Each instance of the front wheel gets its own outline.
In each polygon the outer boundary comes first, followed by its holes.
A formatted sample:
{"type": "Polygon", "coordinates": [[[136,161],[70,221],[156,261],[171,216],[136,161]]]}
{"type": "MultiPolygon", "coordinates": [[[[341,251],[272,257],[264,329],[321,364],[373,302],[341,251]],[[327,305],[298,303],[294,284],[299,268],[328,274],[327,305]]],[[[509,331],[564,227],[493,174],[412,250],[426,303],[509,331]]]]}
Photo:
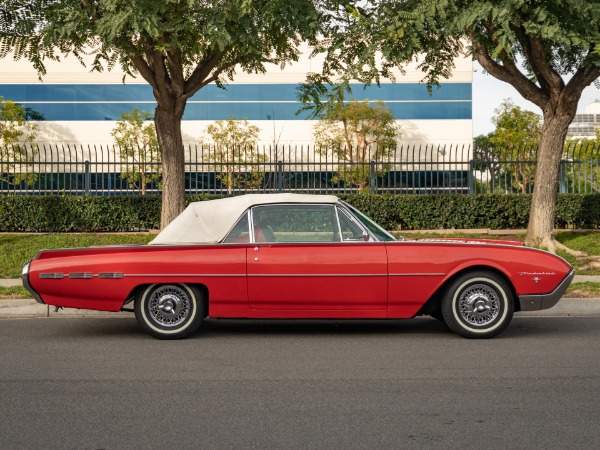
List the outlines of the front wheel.
{"type": "Polygon", "coordinates": [[[201,324],[204,316],[203,305],[203,295],[197,288],[182,284],[154,284],[147,287],[136,299],[134,308],[136,319],[146,332],[158,339],[180,339],[185,337],[197,330],[201,324]]]}
{"type": "Polygon", "coordinates": [[[441,307],[444,320],[451,330],[467,338],[491,338],[502,332],[509,324],[512,318],[514,310],[514,296],[510,287],[504,279],[495,273],[484,271],[475,271],[463,274],[449,284],[444,292],[441,307]]]}

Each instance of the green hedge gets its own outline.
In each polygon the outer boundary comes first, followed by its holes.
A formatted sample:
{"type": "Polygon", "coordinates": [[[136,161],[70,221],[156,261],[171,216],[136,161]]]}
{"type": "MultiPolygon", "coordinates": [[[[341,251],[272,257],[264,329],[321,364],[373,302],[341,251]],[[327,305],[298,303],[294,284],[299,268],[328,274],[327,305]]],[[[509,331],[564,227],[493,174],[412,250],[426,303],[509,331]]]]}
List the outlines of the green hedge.
{"type": "MultiPolygon", "coordinates": [[[[0,232],[103,232],[134,231],[154,229],[158,229],[160,225],[161,196],[31,196],[19,195],[17,196],[0,196],[0,232]]],[[[221,197],[213,195],[192,195],[187,198],[187,202],[206,200],[221,197]]]]}
{"type": "MultiPolygon", "coordinates": [[[[531,199],[531,195],[518,194],[510,195],[480,195],[349,195],[340,197],[367,214],[387,229],[391,230],[446,229],[469,229],[478,228],[501,229],[520,229],[527,228],[531,199]]],[[[600,194],[559,194],[555,219],[555,226],[560,229],[569,227],[586,229],[600,228],[600,194]]]]}
{"type": "MultiPolygon", "coordinates": [[[[132,231],[154,229],[159,228],[161,201],[159,196],[1,196],[0,200],[0,232],[69,232],[132,231]]],[[[361,194],[357,195],[340,195],[342,199],[364,212],[389,230],[416,229],[468,229],[475,228],[508,229],[526,228],[528,219],[531,195],[377,195],[361,194]]],[[[556,228],[600,228],[600,195],[560,194],[558,198],[556,217],[556,228]]],[[[221,198],[216,195],[191,195],[186,198],[187,202],[221,198]]]]}

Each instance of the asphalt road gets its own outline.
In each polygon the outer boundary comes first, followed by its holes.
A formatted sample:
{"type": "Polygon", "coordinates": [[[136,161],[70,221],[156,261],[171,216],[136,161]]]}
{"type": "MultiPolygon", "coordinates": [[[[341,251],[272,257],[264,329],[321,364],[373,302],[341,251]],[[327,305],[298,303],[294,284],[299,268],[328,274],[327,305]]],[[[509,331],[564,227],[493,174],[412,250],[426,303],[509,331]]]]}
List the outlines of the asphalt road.
{"type": "Polygon", "coordinates": [[[596,448],[600,433],[600,317],[516,317],[508,330],[496,339],[481,341],[463,339],[448,332],[443,324],[432,319],[384,322],[262,321],[207,322],[201,332],[183,341],[157,341],[144,334],[132,318],[31,319],[0,320],[0,448],[122,449],[141,448],[461,448],[557,448],[596,448]]]}

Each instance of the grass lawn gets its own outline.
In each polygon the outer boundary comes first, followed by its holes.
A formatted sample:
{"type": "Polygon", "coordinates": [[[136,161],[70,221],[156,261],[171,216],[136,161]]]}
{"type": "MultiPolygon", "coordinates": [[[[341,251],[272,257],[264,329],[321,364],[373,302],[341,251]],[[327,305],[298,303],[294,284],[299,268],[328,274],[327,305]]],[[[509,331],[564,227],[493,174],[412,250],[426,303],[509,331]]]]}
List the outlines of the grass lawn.
{"type": "Polygon", "coordinates": [[[37,234],[14,234],[0,234],[0,278],[19,278],[24,263],[36,255],[41,249],[83,247],[98,245],[123,244],[145,244],[156,236],[149,234],[133,234],[85,233],[37,234]]]}
{"type": "Polygon", "coordinates": [[[8,287],[4,287],[0,286],[0,299],[29,299],[33,297],[25,288],[20,286],[8,287]]]}
{"type": "Polygon", "coordinates": [[[565,232],[560,232],[556,234],[556,239],[563,244],[571,249],[587,253],[590,257],[578,257],[571,255],[559,250],[558,254],[572,264],[575,270],[576,274],[583,275],[596,275],[600,274],[600,267],[597,263],[595,267],[591,264],[593,256],[597,260],[600,255],[600,232],[573,233],[565,232]]]}
{"type": "MultiPolygon", "coordinates": [[[[85,247],[95,245],[133,244],[147,244],[155,235],[145,234],[110,234],[106,233],[88,234],[0,234],[0,278],[19,278],[22,266],[26,261],[36,255],[39,250],[52,248],[85,247]]],[[[584,251],[593,256],[600,256],[600,233],[582,233],[558,232],[557,239],[562,243],[575,250],[584,251]]],[[[585,297],[600,298],[600,283],[572,283],[565,297],[585,297]]],[[[405,239],[462,237],[463,238],[496,238],[493,236],[455,233],[449,234],[434,233],[422,234],[406,233],[405,239]]],[[[30,294],[22,287],[0,287],[0,299],[32,298],[30,294]]],[[[561,253],[575,268],[577,274],[600,274],[600,270],[592,268],[582,269],[586,264],[586,258],[577,258],[567,254],[561,253]]],[[[507,240],[523,240],[524,235],[510,235],[499,238],[507,240]]],[[[398,236],[402,233],[393,233],[398,236]]]]}
{"type": "Polygon", "coordinates": [[[600,283],[588,282],[580,282],[576,283],[572,283],[569,287],[564,297],[577,298],[600,298],[600,283]]]}

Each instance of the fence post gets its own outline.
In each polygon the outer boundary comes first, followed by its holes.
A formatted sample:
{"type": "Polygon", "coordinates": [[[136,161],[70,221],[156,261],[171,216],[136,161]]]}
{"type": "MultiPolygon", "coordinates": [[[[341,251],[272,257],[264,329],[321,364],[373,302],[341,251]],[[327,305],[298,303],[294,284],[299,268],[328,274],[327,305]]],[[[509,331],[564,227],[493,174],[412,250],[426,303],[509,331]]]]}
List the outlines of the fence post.
{"type": "Polygon", "coordinates": [[[369,164],[370,168],[369,176],[370,182],[370,192],[373,194],[377,194],[377,179],[376,166],[376,162],[372,160],[369,164]]]}
{"type": "Polygon", "coordinates": [[[467,175],[468,193],[470,194],[474,194],[475,192],[474,174],[475,168],[475,161],[470,159],[469,164],[469,170],[467,175]]]}
{"type": "Polygon", "coordinates": [[[283,162],[278,160],[277,165],[277,191],[279,192],[283,192],[283,162]]]}
{"type": "Polygon", "coordinates": [[[567,193],[568,191],[568,185],[565,160],[561,160],[560,162],[559,183],[559,193],[567,193]]]}
{"type": "Polygon", "coordinates": [[[87,159],[84,163],[84,169],[85,167],[84,174],[84,192],[87,196],[90,192],[91,183],[90,180],[90,163],[87,159]]]}

